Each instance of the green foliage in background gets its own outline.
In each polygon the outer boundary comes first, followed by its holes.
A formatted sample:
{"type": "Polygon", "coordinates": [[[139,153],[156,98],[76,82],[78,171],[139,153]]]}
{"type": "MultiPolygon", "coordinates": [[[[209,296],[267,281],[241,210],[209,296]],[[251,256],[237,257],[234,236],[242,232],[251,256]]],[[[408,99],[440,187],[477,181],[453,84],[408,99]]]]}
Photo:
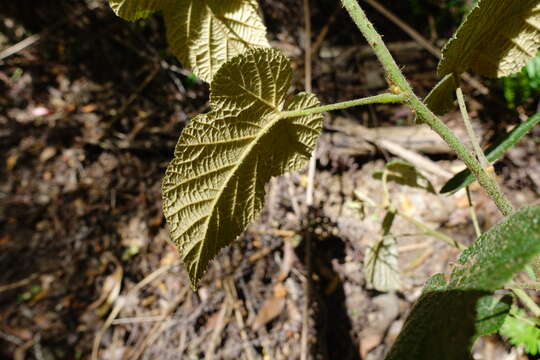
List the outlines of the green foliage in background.
{"type": "Polygon", "coordinates": [[[540,52],[539,54],[527,64],[520,73],[507,77],[502,79],[502,83],[503,93],[509,108],[513,109],[529,100],[540,102],[540,52]]]}
{"type": "Polygon", "coordinates": [[[516,307],[513,307],[510,314],[506,319],[500,330],[500,334],[508,338],[509,342],[514,345],[523,347],[526,352],[532,355],[536,355],[540,353],[540,330],[538,322],[534,319],[528,316],[523,310],[516,307]]]}

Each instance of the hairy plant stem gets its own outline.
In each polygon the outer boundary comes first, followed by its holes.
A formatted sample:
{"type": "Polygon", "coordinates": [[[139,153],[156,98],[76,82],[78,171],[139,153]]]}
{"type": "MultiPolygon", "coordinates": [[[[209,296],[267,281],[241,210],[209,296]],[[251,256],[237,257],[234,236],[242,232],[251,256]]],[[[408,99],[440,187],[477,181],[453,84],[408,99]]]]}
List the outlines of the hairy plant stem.
{"type": "Polygon", "coordinates": [[[469,186],[467,186],[466,189],[466,193],[468,201],[470,212],[471,217],[475,231],[477,237],[480,237],[482,234],[475,208],[472,198],[469,186]]]}
{"type": "Polygon", "coordinates": [[[471,123],[468,112],[465,102],[463,92],[459,86],[456,90],[456,95],[458,102],[463,121],[470,141],[472,145],[476,157],[484,169],[490,173],[488,169],[492,169],[492,165],[490,163],[487,159],[482,149],[481,149],[479,141],[471,123]]]}
{"type": "Polygon", "coordinates": [[[405,103],[411,107],[416,113],[418,117],[435,131],[449,146],[465,164],[475,176],[480,184],[495,203],[503,215],[507,216],[514,212],[514,208],[504,194],[495,180],[490,176],[486,172],[479,162],[460,141],[452,131],[435,115],[426,106],[414,93],[410,85],[398,66],[379,34],[368,19],[356,0],[341,0],[344,6],[361,32],[369,43],[384,69],[389,83],[393,87],[397,87],[401,93],[406,96],[405,103]]]}
{"type": "Polygon", "coordinates": [[[404,95],[398,95],[390,93],[386,93],[382,94],[338,103],[327,105],[298,110],[284,111],[280,113],[280,118],[287,118],[317,114],[330,111],[345,109],[352,107],[370,104],[381,103],[403,103],[406,98],[404,95]]]}
{"type": "Polygon", "coordinates": [[[532,290],[536,290],[540,291],[540,282],[511,282],[513,283],[509,283],[504,287],[507,289],[521,289],[532,290]]]}
{"type": "Polygon", "coordinates": [[[540,318],[540,308],[535,302],[523,289],[514,287],[511,290],[534,315],[535,317],[540,318]]]}

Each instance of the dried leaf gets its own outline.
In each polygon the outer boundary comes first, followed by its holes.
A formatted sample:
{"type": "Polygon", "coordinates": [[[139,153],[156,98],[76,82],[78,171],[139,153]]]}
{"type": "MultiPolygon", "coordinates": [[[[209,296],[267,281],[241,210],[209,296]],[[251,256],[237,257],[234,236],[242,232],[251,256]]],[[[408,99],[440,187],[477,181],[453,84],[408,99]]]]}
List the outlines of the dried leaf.
{"type": "Polygon", "coordinates": [[[253,323],[252,329],[256,331],[261,328],[274,319],[282,313],[286,303],[286,299],[282,297],[272,296],[265,301],[261,307],[253,323]]]}

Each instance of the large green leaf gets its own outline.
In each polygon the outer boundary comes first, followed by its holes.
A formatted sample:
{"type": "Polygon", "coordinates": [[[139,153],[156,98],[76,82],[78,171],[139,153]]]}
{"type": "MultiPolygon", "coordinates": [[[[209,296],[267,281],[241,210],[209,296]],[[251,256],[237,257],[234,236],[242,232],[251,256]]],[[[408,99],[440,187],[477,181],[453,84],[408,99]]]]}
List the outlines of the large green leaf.
{"type": "MultiPolygon", "coordinates": [[[[540,122],[540,113],[531,117],[526,121],[515,127],[513,130],[506,134],[498,140],[490,147],[485,152],[487,161],[494,162],[504,155],[510,148],[516,144],[535,126],[540,122]]],[[[446,183],[440,191],[440,193],[452,193],[471,185],[476,179],[472,173],[467,168],[454,176],[446,183]]]]}
{"type": "Polygon", "coordinates": [[[144,16],[156,10],[162,10],[165,19],[168,40],[171,50],[179,59],[183,65],[191,69],[197,76],[209,83],[222,64],[252,47],[270,47],[266,37],[266,30],[258,11],[258,4],[256,0],[115,0],[109,0],[111,5],[118,15],[131,21],[144,16]]]}
{"type": "Polygon", "coordinates": [[[540,45],[540,0],[479,0],[477,4],[467,16],[452,39],[447,43],[443,50],[443,56],[439,64],[438,71],[441,76],[451,73],[460,74],[470,69],[489,77],[502,77],[519,72],[528,61],[535,56],[540,45]]]}
{"type": "Polygon", "coordinates": [[[470,359],[469,351],[477,337],[497,330],[502,324],[509,309],[507,300],[498,303],[490,296],[494,290],[502,288],[514,275],[525,267],[540,251],[540,206],[533,206],[520,209],[477,239],[471,247],[463,252],[447,283],[438,274],[427,284],[422,295],[413,308],[397,340],[386,359],[391,360],[423,360],[432,359],[453,360],[470,359]]]}
{"type": "Polygon", "coordinates": [[[274,176],[301,169],[306,165],[321,130],[322,115],[315,115],[284,118],[279,117],[282,111],[303,109],[319,105],[318,101],[313,94],[303,93],[295,96],[286,104],[285,99],[291,82],[292,72],[289,60],[277,50],[259,48],[250,50],[224,64],[217,73],[212,83],[210,100],[212,112],[194,118],[183,131],[175,150],[175,156],[167,169],[163,184],[164,213],[168,221],[173,241],[177,244],[194,288],[205,271],[210,260],[224,247],[232,243],[258,215],[263,205],[266,183],[274,176]]]}

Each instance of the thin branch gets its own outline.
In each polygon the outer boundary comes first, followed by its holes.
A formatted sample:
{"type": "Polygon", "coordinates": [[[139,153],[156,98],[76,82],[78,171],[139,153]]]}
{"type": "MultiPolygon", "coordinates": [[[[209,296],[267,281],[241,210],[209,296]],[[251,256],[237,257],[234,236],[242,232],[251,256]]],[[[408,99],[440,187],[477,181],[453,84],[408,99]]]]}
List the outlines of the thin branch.
{"type": "Polygon", "coordinates": [[[481,228],[480,228],[476,212],[472,198],[469,186],[466,187],[466,192],[469,206],[470,212],[471,217],[475,231],[477,237],[480,237],[482,234],[481,228]]]}
{"type": "MultiPolygon", "coordinates": [[[[305,92],[312,92],[312,61],[311,54],[312,56],[311,43],[311,16],[309,0],[303,0],[303,8],[305,28],[304,31],[305,35],[304,42],[304,49],[305,57],[304,61],[305,65],[305,92]]],[[[306,192],[306,203],[308,207],[313,206],[314,198],[314,181],[316,169],[316,149],[314,149],[310,159],[308,171],[308,178],[306,192]]]]}
{"type": "Polygon", "coordinates": [[[473,150],[477,158],[484,169],[488,170],[491,166],[484,153],[480,146],[478,138],[476,135],[471,123],[468,112],[465,102],[462,90],[459,86],[456,90],[456,94],[458,102],[462,117],[466,130],[468,136],[473,148],[473,150]]]}
{"type": "Polygon", "coordinates": [[[357,99],[338,103],[309,108],[300,110],[284,111],[280,113],[280,118],[287,118],[317,114],[330,111],[345,109],[352,107],[370,104],[381,103],[402,103],[405,101],[406,97],[400,94],[398,95],[390,93],[386,93],[378,95],[359,99],[357,99]]]}
{"type": "Polygon", "coordinates": [[[540,282],[530,282],[518,283],[512,282],[514,283],[510,283],[505,286],[506,289],[523,289],[536,290],[540,291],[540,282]]]}
{"type": "MultiPolygon", "coordinates": [[[[309,339],[309,312],[311,300],[311,259],[312,233],[308,232],[305,237],[305,260],[307,275],[304,284],[304,294],[305,296],[302,308],[302,316],[301,351],[301,360],[307,360],[310,352],[309,339]]],[[[312,91],[312,61],[311,56],[312,52],[311,47],[311,14],[309,0],[303,0],[303,5],[304,23],[305,27],[304,31],[305,73],[305,89],[307,93],[312,91]]],[[[314,202],[314,188],[316,168],[316,147],[312,152],[309,164],[306,194],[306,204],[308,208],[308,219],[312,213],[312,209],[314,202]]]]}
{"type": "Polygon", "coordinates": [[[399,211],[396,211],[396,214],[408,222],[414,225],[419,229],[432,236],[443,241],[456,248],[460,250],[465,250],[467,247],[461,243],[454,239],[443,233],[433,229],[419,221],[399,211]]]}
{"type": "Polygon", "coordinates": [[[533,313],[535,317],[540,318],[540,308],[529,296],[523,289],[519,289],[515,287],[511,289],[512,291],[531,312],[533,313]]]}

